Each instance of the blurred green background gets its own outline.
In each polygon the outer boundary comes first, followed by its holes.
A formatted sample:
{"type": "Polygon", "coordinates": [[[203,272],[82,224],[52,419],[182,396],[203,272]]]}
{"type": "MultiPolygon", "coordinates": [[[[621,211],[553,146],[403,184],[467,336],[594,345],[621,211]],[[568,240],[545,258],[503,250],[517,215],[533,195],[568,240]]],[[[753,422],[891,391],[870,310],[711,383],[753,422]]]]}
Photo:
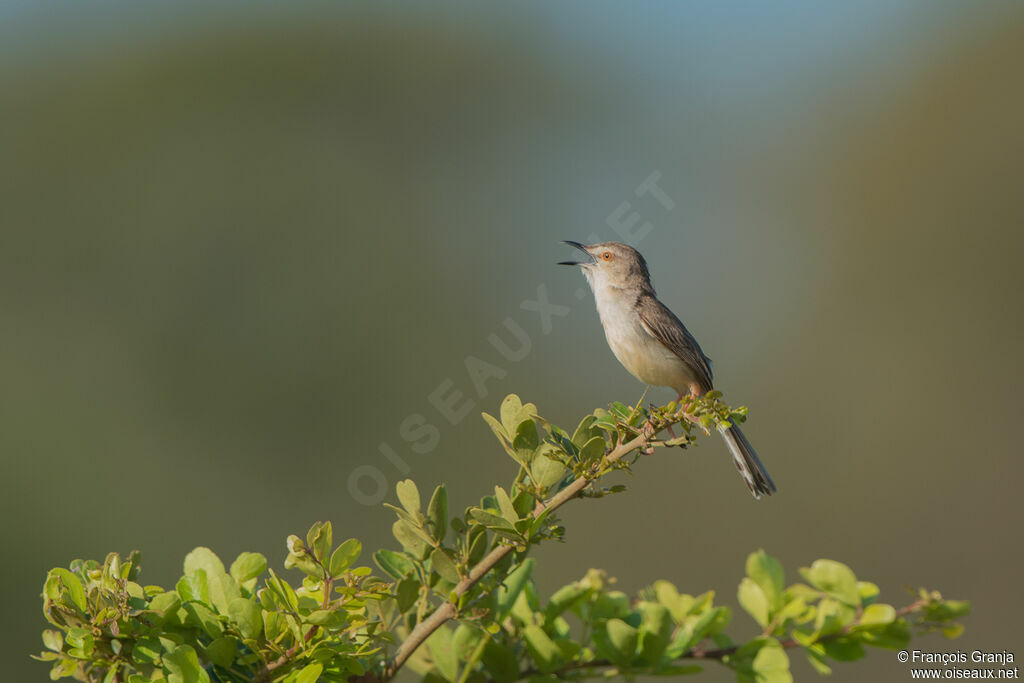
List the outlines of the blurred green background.
{"type": "MultiPolygon", "coordinates": [[[[44,625],[38,596],[46,570],[76,558],[141,549],[146,582],[172,584],[187,550],[202,543],[227,558],[249,549],[283,561],[285,536],[323,518],[371,548],[390,544],[391,514],[352,497],[349,476],[360,464],[377,468],[390,487],[404,476],[377,448],[390,443],[422,488],[446,481],[457,510],[515,471],[477,415],[514,390],[563,425],[612,400],[635,401],[643,389],[611,357],[580,273],[554,265],[571,254],[559,239],[616,238],[606,219],[624,202],[652,227],[641,243],[660,294],[701,340],[727,398],[752,409],[747,430],[781,489],[777,498],[753,503],[718,442],[643,460],[624,495],[566,508],[567,543],[539,549],[539,583],[546,592],[599,565],[631,592],[662,576],[693,592],[713,588],[732,606],[745,555],[760,546],[783,559],[790,577],[820,555],[845,561],[899,604],[905,584],[926,585],[975,604],[961,641],[923,640],[925,650],[1022,650],[1021,489],[1024,461],[1018,439],[1024,198],[1024,7],[1019,3],[518,3],[505,5],[298,3],[177,4],[0,2],[0,442],[6,619],[1,624],[7,681],[45,680],[47,667],[29,660],[44,625]],[[521,362],[505,362],[486,341],[508,317],[530,334],[531,350],[521,362]],[[448,425],[426,397],[446,379],[475,403],[468,419],[448,425]],[[400,438],[399,424],[418,413],[441,430],[438,448],[418,455],[400,438]],[[463,366],[466,355],[497,364],[507,374],[478,398],[463,366]],[[540,316],[519,306],[543,285],[552,302],[570,308],[543,333],[540,316]],[[674,209],[633,191],[655,169],[674,209]]],[[[833,681],[904,680],[910,675],[890,651],[872,651],[865,662],[837,666],[833,681]]],[[[754,635],[754,622],[737,613],[733,632],[754,635]]],[[[711,666],[706,681],[732,681],[729,671],[711,666]]],[[[816,677],[796,654],[797,680],[816,677]]]]}

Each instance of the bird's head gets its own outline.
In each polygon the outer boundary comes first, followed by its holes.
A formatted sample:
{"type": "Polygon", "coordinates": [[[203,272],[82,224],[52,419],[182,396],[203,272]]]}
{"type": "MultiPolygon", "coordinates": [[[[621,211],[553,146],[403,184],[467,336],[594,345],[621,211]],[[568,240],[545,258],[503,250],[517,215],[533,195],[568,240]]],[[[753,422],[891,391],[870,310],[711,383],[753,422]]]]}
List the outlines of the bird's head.
{"type": "Polygon", "coordinates": [[[581,267],[586,278],[594,289],[607,286],[624,289],[641,289],[650,287],[650,277],[645,259],[638,251],[625,244],[617,242],[607,242],[587,245],[567,240],[565,243],[578,249],[586,255],[581,261],[563,261],[559,265],[575,265],[581,267]]]}

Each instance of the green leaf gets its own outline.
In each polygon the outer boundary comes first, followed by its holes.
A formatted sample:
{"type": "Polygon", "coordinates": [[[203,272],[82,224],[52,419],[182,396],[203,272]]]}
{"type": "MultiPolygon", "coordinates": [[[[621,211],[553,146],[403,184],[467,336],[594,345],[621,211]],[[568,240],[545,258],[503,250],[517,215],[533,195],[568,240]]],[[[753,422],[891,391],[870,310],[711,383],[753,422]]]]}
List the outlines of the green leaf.
{"type": "Polygon", "coordinates": [[[953,623],[953,624],[946,626],[941,629],[941,633],[948,639],[954,639],[959,637],[965,630],[963,625],[959,623],[953,623]]]}
{"type": "Polygon", "coordinates": [[[458,583],[461,579],[457,567],[451,558],[445,552],[442,548],[435,548],[431,554],[431,563],[433,568],[443,579],[452,583],[458,583]]]}
{"type": "Polygon", "coordinates": [[[402,520],[396,520],[392,528],[393,535],[407,552],[416,557],[422,557],[427,543],[423,539],[420,532],[413,526],[407,522],[402,520]]]}
{"type": "Polygon", "coordinates": [[[892,623],[896,618],[896,611],[891,605],[878,603],[870,605],[864,609],[856,627],[854,628],[869,628],[892,623]]]}
{"type": "Polygon", "coordinates": [[[45,592],[49,599],[59,603],[63,602],[69,606],[75,606],[84,613],[86,609],[85,592],[80,579],[68,569],[56,568],[49,572],[46,583],[45,592]],[[65,593],[70,601],[68,603],[61,599],[65,593]]]}
{"type": "Polygon", "coordinates": [[[319,663],[311,663],[300,669],[294,679],[294,683],[314,683],[319,680],[320,677],[323,672],[323,665],[319,663]]]}
{"type": "Polygon", "coordinates": [[[574,583],[564,586],[553,593],[544,612],[546,625],[551,621],[573,607],[581,600],[590,594],[592,590],[590,587],[582,585],[579,581],[574,583]]]}
{"type": "Polygon", "coordinates": [[[808,659],[812,667],[821,675],[830,675],[832,671],[831,667],[828,665],[824,647],[821,643],[814,643],[803,647],[808,659]]]}
{"type": "Polygon", "coordinates": [[[732,610],[728,607],[723,606],[708,610],[715,616],[707,631],[707,636],[714,637],[719,634],[730,624],[732,617],[732,610]]]}
{"type": "Polygon", "coordinates": [[[618,427],[614,418],[607,414],[597,414],[604,411],[595,411],[595,416],[597,416],[593,424],[594,428],[602,430],[611,434],[616,434],[618,430],[618,427]]]}
{"type": "Polygon", "coordinates": [[[184,574],[189,574],[200,568],[205,571],[207,578],[226,573],[223,563],[213,551],[205,547],[197,547],[186,555],[184,562],[184,574]]]}
{"type": "Polygon", "coordinates": [[[845,625],[846,620],[843,605],[833,598],[829,597],[819,601],[816,608],[815,623],[815,636],[831,635],[840,632],[845,625]]]}
{"type": "Polygon", "coordinates": [[[285,581],[280,578],[273,569],[268,569],[269,577],[267,581],[267,586],[282,600],[283,604],[293,611],[298,610],[298,598],[293,588],[285,581]]]}
{"type": "Polygon", "coordinates": [[[519,516],[511,500],[505,490],[499,486],[495,486],[495,496],[502,516],[511,523],[513,523],[519,520],[519,516]]]}
{"type": "Polygon", "coordinates": [[[242,597],[238,597],[231,600],[228,611],[231,621],[235,623],[242,636],[247,639],[255,639],[259,637],[263,629],[262,608],[253,600],[242,597]]]}
{"type": "Polygon", "coordinates": [[[801,620],[807,609],[807,604],[802,597],[794,597],[783,605],[776,613],[775,619],[779,621],[779,625],[782,625],[786,619],[794,619],[801,620]]]}
{"type": "Polygon", "coordinates": [[[232,564],[230,570],[231,576],[242,586],[251,591],[255,585],[256,579],[266,571],[267,565],[266,559],[261,553],[241,552],[232,564]]]}
{"type": "Polygon", "coordinates": [[[162,653],[162,649],[158,640],[151,638],[144,638],[136,641],[131,652],[131,659],[134,664],[141,666],[147,666],[156,663],[162,653]]]}
{"type": "Polygon", "coordinates": [[[604,455],[605,451],[606,443],[603,436],[595,436],[585,442],[580,448],[579,459],[582,464],[590,464],[599,462],[604,455]]]}
{"type": "Polygon", "coordinates": [[[499,439],[501,441],[510,445],[510,436],[500,421],[496,418],[485,412],[481,413],[481,415],[492,431],[499,439]]]}
{"type": "Polygon", "coordinates": [[[967,615],[970,611],[970,603],[966,601],[950,600],[939,600],[928,603],[925,608],[925,619],[928,621],[936,621],[940,622],[953,620],[967,615]]]}
{"type": "Polygon", "coordinates": [[[860,640],[866,644],[871,646],[894,650],[905,649],[909,643],[911,635],[908,626],[902,618],[879,628],[875,628],[857,633],[860,640]]]}
{"type": "Polygon", "coordinates": [[[237,583],[227,573],[221,560],[213,551],[205,547],[197,547],[188,554],[184,561],[184,575],[189,576],[201,571],[205,574],[206,592],[199,586],[201,597],[192,598],[213,606],[220,614],[227,614],[229,600],[240,594],[237,583]]]}
{"type": "Polygon", "coordinates": [[[495,683],[515,683],[519,678],[519,664],[514,652],[509,648],[490,639],[485,646],[481,659],[484,667],[495,683]]]}
{"type": "Polygon", "coordinates": [[[302,619],[307,623],[325,627],[332,629],[337,629],[345,626],[348,622],[348,617],[346,612],[342,609],[322,609],[315,610],[302,619]]]}
{"type": "Polygon", "coordinates": [[[236,581],[227,573],[222,573],[214,578],[214,580],[209,584],[211,601],[219,613],[226,615],[228,612],[228,605],[231,600],[241,595],[240,589],[236,581]]]}
{"type": "Polygon", "coordinates": [[[434,539],[439,543],[444,541],[446,534],[448,523],[448,502],[446,488],[443,484],[436,487],[428,505],[428,518],[430,521],[434,539]]]}
{"type": "Polygon", "coordinates": [[[631,602],[629,596],[620,591],[610,591],[603,593],[599,593],[596,599],[590,605],[590,609],[592,617],[597,619],[626,618],[631,612],[631,602]]]}
{"type": "Polygon", "coordinates": [[[263,625],[263,629],[267,639],[272,641],[276,640],[289,629],[281,613],[268,611],[262,611],[263,625]]]}
{"type": "Polygon", "coordinates": [[[539,438],[536,427],[532,419],[527,418],[516,425],[513,432],[509,433],[510,437],[506,436],[504,428],[495,422],[493,418],[485,413],[484,417],[499,439],[505,449],[513,459],[521,465],[529,466],[535,456],[535,450],[539,444],[539,438]]]}
{"type": "Polygon", "coordinates": [[[458,672],[458,660],[452,637],[452,631],[443,626],[435,631],[426,641],[427,646],[438,672],[446,679],[453,682],[457,680],[458,672]]]}
{"type": "Polygon", "coordinates": [[[523,629],[523,638],[526,643],[530,655],[540,672],[549,672],[559,667],[562,663],[561,650],[540,627],[530,624],[523,629]]]}
{"type": "Polygon", "coordinates": [[[629,419],[632,415],[631,409],[622,403],[617,401],[610,403],[610,412],[625,421],[629,419]]]}
{"type": "Polygon", "coordinates": [[[420,592],[421,583],[413,578],[407,578],[398,582],[395,591],[397,605],[400,612],[404,613],[415,603],[419,596],[420,592]]]}
{"type": "Polygon", "coordinates": [[[182,606],[188,616],[187,623],[190,625],[201,628],[211,638],[219,638],[223,633],[223,623],[216,613],[205,604],[198,602],[190,602],[182,606]]]}
{"type": "Polygon", "coordinates": [[[535,498],[529,491],[522,491],[513,499],[513,506],[520,519],[529,517],[535,506],[535,498]]]}
{"type": "Polygon", "coordinates": [[[405,556],[399,553],[386,549],[382,549],[373,554],[373,558],[376,564],[386,573],[396,579],[401,579],[407,576],[414,571],[414,567],[411,561],[405,556]]]}
{"type": "Polygon", "coordinates": [[[638,630],[620,619],[610,619],[606,624],[607,634],[612,645],[621,656],[625,663],[629,663],[635,655],[638,638],[638,630]]]}
{"type": "Polygon", "coordinates": [[[792,683],[793,679],[789,669],[789,659],[784,650],[777,641],[771,639],[766,641],[753,658],[752,667],[757,683],[792,683]]]}
{"type": "Polygon", "coordinates": [[[516,426],[513,441],[513,447],[519,452],[531,453],[540,446],[540,441],[537,429],[536,424],[532,419],[525,418],[516,426]]]}
{"type": "Polygon", "coordinates": [[[66,636],[66,641],[69,649],[67,654],[78,659],[89,659],[92,655],[94,647],[94,637],[90,629],[86,628],[76,627],[68,630],[66,636]]]}
{"type": "Polygon", "coordinates": [[[863,581],[858,581],[857,583],[861,604],[862,606],[866,607],[874,602],[880,592],[878,586],[874,583],[863,581]]]}
{"type": "Polygon", "coordinates": [[[205,570],[201,569],[197,569],[182,577],[176,585],[176,589],[183,602],[196,601],[209,604],[209,591],[207,577],[205,570]]]}
{"type": "Polygon", "coordinates": [[[766,627],[771,621],[769,602],[761,586],[749,577],[744,577],[740,582],[737,596],[740,604],[754,619],[760,626],[766,627]]]}
{"type": "Polygon", "coordinates": [[[47,649],[57,652],[61,651],[63,647],[63,637],[60,631],[49,629],[43,631],[42,638],[44,645],[47,649]]]}
{"type": "Polygon", "coordinates": [[[164,654],[161,660],[167,675],[168,683],[210,683],[209,677],[205,670],[200,666],[197,654],[190,645],[179,645],[170,652],[164,654]]]}
{"type": "Polygon", "coordinates": [[[405,510],[415,517],[419,513],[421,505],[420,496],[417,486],[411,479],[407,479],[400,482],[396,485],[396,490],[398,498],[405,510]]]}
{"type": "Polygon", "coordinates": [[[838,661],[854,661],[863,658],[865,654],[863,647],[858,640],[850,638],[839,638],[822,642],[826,655],[838,661]]]}
{"type": "Polygon", "coordinates": [[[707,609],[696,616],[687,617],[668,650],[669,655],[674,658],[680,656],[714,631],[729,616],[725,607],[707,609]]]}
{"type": "Polygon", "coordinates": [[[821,597],[821,591],[802,583],[796,583],[789,586],[786,590],[784,596],[784,600],[791,600],[795,598],[802,598],[806,603],[811,603],[821,597]]]}
{"type": "Polygon", "coordinates": [[[489,528],[506,530],[515,533],[512,523],[497,515],[478,508],[473,508],[469,510],[469,515],[474,522],[489,528]]]}
{"type": "Polygon", "coordinates": [[[530,579],[535,563],[534,558],[527,558],[507,576],[498,590],[494,617],[496,621],[501,622],[509,615],[519,596],[530,579]]]}
{"type": "Polygon", "coordinates": [[[479,626],[473,625],[462,621],[455,629],[452,642],[456,652],[456,656],[463,661],[467,659],[485,635],[479,626]]]}
{"type": "Polygon", "coordinates": [[[631,664],[635,656],[638,637],[637,629],[631,626],[621,619],[615,618],[608,620],[605,624],[596,628],[594,632],[594,641],[600,653],[618,666],[626,667],[631,664]]]}
{"type": "Polygon", "coordinates": [[[359,558],[362,549],[361,542],[356,539],[347,539],[334,551],[330,558],[329,567],[331,576],[338,577],[354,563],[359,558]]]}
{"type": "Polygon", "coordinates": [[[832,560],[820,559],[814,562],[810,568],[799,570],[805,579],[817,588],[831,595],[844,604],[855,606],[860,606],[860,596],[855,575],[846,565],[832,560]]]}
{"type": "Polygon", "coordinates": [[[520,422],[522,422],[523,406],[519,397],[514,394],[510,394],[501,402],[500,411],[501,423],[506,434],[511,435],[515,435],[520,422]]]}
{"type": "Polygon", "coordinates": [[[318,580],[323,578],[323,567],[315,560],[313,555],[308,551],[300,539],[294,535],[290,535],[287,540],[289,552],[285,559],[284,565],[286,569],[298,569],[309,577],[318,580]]]}
{"type": "Polygon", "coordinates": [[[565,466],[559,462],[547,456],[542,455],[536,458],[531,467],[531,471],[537,483],[543,487],[549,487],[559,482],[565,474],[566,470],[565,466]]]}
{"type": "Polygon", "coordinates": [[[596,418],[593,414],[585,416],[574,432],[571,440],[574,445],[581,449],[591,438],[594,434],[591,428],[596,418]]]}
{"type": "Polygon", "coordinates": [[[746,566],[746,573],[761,589],[766,599],[770,611],[775,611],[781,606],[784,589],[784,573],[781,563],[776,559],[770,556],[762,549],[748,555],[746,566]]]}
{"type": "Polygon", "coordinates": [[[223,636],[212,641],[204,648],[205,658],[214,664],[223,668],[230,668],[234,661],[238,647],[238,640],[229,636],[223,636]]]}
{"type": "Polygon", "coordinates": [[[307,534],[307,547],[309,551],[318,561],[326,564],[330,555],[333,545],[332,526],[330,521],[322,522],[318,521],[312,525],[307,534]]]}
{"type": "Polygon", "coordinates": [[[78,667],[78,662],[73,659],[61,659],[56,661],[51,668],[50,675],[51,680],[57,680],[57,679],[74,675],[78,667]]]}
{"type": "Polygon", "coordinates": [[[173,616],[181,605],[181,599],[179,595],[176,591],[168,591],[157,595],[152,598],[149,604],[150,610],[159,614],[161,618],[165,620],[173,616]]]}
{"type": "Polygon", "coordinates": [[[639,606],[642,618],[639,630],[639,649],[642,659],[649,664],[653,665],[658,663],[665,651],[670,641],[673,625],[672,617],[668,609],[661,604],[649,602],[642,602],[639,606]]]}
{"type": "Polygon", "coordinates": [[[469,550],[467,560],[469,566],[473,566],[483,558],[489,546],[489,541],[487,532],[485,526],[479,526],[473,525],[468,533],[468,540],[469,550]]]}
{"type": "Polygon", "coordinates": [[[677,624],[681,624],[688,614],[694,602],[692,596],[679,594],[675,586],[670,582],[663,580],[659,580],[653,585],[654,591],[658,601],[669,609],[670,613],[677,624]]]}

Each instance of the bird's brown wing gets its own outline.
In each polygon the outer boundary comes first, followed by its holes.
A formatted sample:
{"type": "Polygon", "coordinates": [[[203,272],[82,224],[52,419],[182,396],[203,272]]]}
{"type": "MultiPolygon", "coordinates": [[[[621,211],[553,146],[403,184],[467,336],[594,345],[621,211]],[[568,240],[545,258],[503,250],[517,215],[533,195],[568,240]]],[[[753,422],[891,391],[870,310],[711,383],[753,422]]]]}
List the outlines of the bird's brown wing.
{"type": "Polygon", "coordinates": [[[677,317],[653,295],[645,293],[638,298],[636,306],[642,324],[645,330],[687,364],[693,371],[704,392],[709,391],[713,386],[712,361],[703,352],[696,340],[677,317]]]}

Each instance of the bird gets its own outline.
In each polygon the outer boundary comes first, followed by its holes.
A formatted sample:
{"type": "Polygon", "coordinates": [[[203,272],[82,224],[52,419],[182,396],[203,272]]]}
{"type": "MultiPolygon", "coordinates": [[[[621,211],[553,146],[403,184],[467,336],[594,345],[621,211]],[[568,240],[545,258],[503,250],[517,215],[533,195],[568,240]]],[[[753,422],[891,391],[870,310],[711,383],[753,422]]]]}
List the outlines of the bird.
{"type": "MultiPolygon", "coordinates": [[[[562,261],[559,265],[579,266],[593,292],[599,317],[612,352],[625,369],[642,382],[650,386],[669,387],[676,391],[681,402],[687,397],[698,397],[713,389],[712,361],[703,351],[695,338],[674,313],[657,298],[645,258],[635,249],[621,242],[606,242],[587,245],[572,241],[564,241],[587,256],[581,261],[562,261]]],[[[732,455],[734,463],[755,499],[774,494],[778,489],[753,447],[738,426],[734,424],[720,432],[732,455]]]]}

